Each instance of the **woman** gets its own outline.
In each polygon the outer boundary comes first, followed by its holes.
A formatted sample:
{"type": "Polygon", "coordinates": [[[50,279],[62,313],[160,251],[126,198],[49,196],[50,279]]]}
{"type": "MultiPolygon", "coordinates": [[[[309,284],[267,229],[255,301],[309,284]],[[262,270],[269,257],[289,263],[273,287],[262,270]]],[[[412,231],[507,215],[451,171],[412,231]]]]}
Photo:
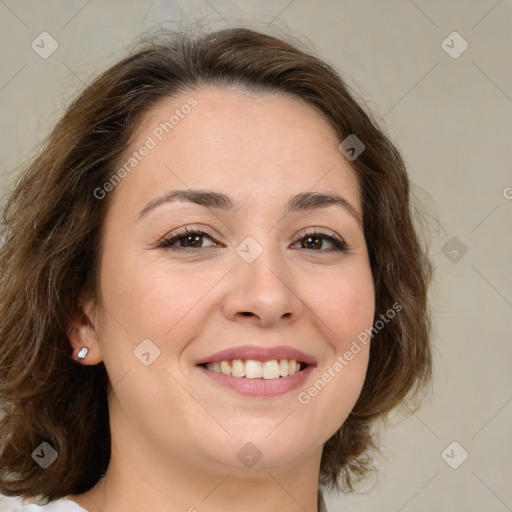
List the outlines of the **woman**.
{"type": "Polygon", "coordinates": [[[373,426],[400,402],[417,396],[429,381],[431,369],[430,326],[426,295],[432,267],[414,226],[408,179],[400,153],[352,97],[340,76],[324,62],[280,39],[245,29],[230,29],[204,35],[169,34],[152,41],[96,78],[74,101],[8,198],[3,215],[4,244],[1,250],[0,339],[0,394],[3,405],[0,492],[35,500],[18,511],[134,511],[325,510],[321,489],[348,492],[372,470],[372,452],[377,448],[373,426]]]}

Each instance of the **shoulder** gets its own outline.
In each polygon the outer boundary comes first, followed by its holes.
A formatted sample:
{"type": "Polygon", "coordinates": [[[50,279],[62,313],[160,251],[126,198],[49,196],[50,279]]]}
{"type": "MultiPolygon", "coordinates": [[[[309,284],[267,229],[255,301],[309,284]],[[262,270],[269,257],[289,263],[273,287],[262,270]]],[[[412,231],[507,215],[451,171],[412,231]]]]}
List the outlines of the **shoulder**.
{"type": "Polygon", "coordinates": [[[38,505],[34,504],[24,505],[15,509],[11,510],[11,512],[87,512],[86,510],[74,502],[70,500],[64,499],[59,499],[49,503],[45,505],[38,505]]]}

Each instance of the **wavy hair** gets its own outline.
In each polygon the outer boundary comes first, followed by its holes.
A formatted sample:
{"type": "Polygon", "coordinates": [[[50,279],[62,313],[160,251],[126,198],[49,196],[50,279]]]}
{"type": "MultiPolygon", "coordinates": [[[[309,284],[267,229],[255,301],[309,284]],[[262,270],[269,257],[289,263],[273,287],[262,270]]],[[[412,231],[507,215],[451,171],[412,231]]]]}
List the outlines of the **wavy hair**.
{"type": "Polygon", "coordinates": [[[357,403],[340,429],[323,445],[319,485],[347,493],[374,468],[371,454],[378,449],[374,427],[376,420],[383,418],[398,404],[416,399],[431,381],[431,323],[427,295],[433,268],[415,218],[416,211],[404,162],[396,148],[349,90],[348,85],[333,68],[296,44],[242,27],[192,35],[184,31],[170,31],[142,41],[129,55],[92,80],[70,105],[34,157],[22,170],[6,199],[1,218],[3,241],[0,251],[0,405],[3,413],[0,424],[0,490],[4,495],[28,497],[41,496],[49,500],[90,490],[105,472],[110,460],[110,431],[107,394],[108,376],[103,362],[89,367],[73,361],[67,332],[71,321],[79,311],[81,297],[99,299],[98,282],[102,227],[112,194],[100,202],[93,192],[111,178],[128,149],[143,115],[162,99],[206,86],[235,87],[256,92],[284,93],[298,97],[320,111],[338,135],[340,142],[353,133],[365,146],[364,152],[350,163],[358,177],[362,195],[364,230],[375,288],[375,321],[398,302],[402,310],[373,335],[366,379],[357,403]],[[58,452],[58,459],[42,470],[31,454],[45,440],[58,452]]]}

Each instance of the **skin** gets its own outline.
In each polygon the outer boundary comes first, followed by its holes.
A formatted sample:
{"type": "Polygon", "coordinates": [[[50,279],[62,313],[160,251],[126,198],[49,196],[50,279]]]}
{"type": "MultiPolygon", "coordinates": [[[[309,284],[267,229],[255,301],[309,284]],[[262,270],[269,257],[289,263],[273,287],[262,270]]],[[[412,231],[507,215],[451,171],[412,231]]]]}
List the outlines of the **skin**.
{"type": "Polygon", "coordinates": [[[363,229],[355,217],[337,205],[284,214],[288,198],[298,193],[311,191],[338,194],[347,200],[362,219],[360,190],[356,174],[338,148],[338,136],[320,113],[297,97],[278,94],[264,95],[238,91],[208,88],[166,99],[149,111],[139,126],[132,150],[139,148],[155,128],[193,95],[199,104],[116,186],[104,226],[100,276],[100,303],[86,302],[69,332],[74,358],[83,345],[90,350],[82,364],[93,365],[103,361],[108,372],[112,457],[106,476],[86,494],[67,496],[89,511],[259,511],[263,510],[316,511],[322,445],[340,428],[360,395],[368,363],[369,346],[365,346],[306,406],[298,402],[297,394],[311,386],[347,350],[360,332],[371,326],[374,316],[374,289],[363,229]],[[217,351],[247,344],[266,346],[288,345],[313,355],[318,363],[304,386],[283,395],[265,399],[245,396],[212,382],[195,365],[196,361],[217,351]],[[182,201],[164,204],[138,220],[138,213],[152,200],[173,189],[207,189],[228,194],[238,206],[232,213],[182,201]],[[184,226],[208,232],[201,242],[180,252],[157,247],[158,240],[184,226]],[[334,232],[351,248],[343,253],[322,237],[307,245],[302,230],[334,232]],[[249,235],[264,249],[255,261],[247,264],[234,249],[249,235]],[[151,339],[161,354],[147,367],[132,352],[145,339],[151,339]],[[253,468],[244,467],[236,454],[247,442],[252,442],[263,456],[253,468]]]}

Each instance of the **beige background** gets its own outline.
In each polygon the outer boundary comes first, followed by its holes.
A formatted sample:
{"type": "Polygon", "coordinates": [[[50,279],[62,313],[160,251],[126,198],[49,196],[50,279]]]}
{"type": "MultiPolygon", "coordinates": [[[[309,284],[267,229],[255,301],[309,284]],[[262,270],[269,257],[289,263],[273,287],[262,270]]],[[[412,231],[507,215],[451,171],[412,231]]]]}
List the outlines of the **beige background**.
{"type": "MultiPolygon", "coordinates": [[[[511,34],[512,2],[506,0],[458,1],[393,0],[331,1],[282,0],[251,2],[247,0],[114,1],[88,0],[30,1],[0,0],[0,38],[1,48],[0,87],[2,177],[25,157],[61,114],[63,107],[90,75],[104,69],[120,57],[133,37],[152,27],[154,22],[207,19],[214,28],[243,24],[262,30],[283,30],[301,39],[318,55],[336,67],[363,98],[402,151],[417,192],[429,212],[439,223],[432,221],[431,253],[437,269],[432,299],[435,310],[435,381],[433,393],[422,409],[381,435],[386,458],[377,459],[381,472],[378,484],[364,496],[328,496],[329,512],[416,511],[512,511],[512,379],[510,369],[512,354],[512,233],[512,138],[512,38],[511,34]],[[60,46],[51,56],[43,60],[30,46],[42,31],[48,31],[60,46]],[[454,30],[470,45],[459,57],[453,59],[441,45],[454,30]],[[459,464],[463,448],[470,456],[458,469],[452,469],[440,455],[455,440],[459,444],[444,457],[453,465],[459,464]],[[461,257],[463,245],[468,252],[461,257]]],[[[446,41],[452,54],[461,50],[463,41],[452,36],[446,41]]],[[[0,510],[10,510],[15,501],[0,498],[0,510]]]]}

